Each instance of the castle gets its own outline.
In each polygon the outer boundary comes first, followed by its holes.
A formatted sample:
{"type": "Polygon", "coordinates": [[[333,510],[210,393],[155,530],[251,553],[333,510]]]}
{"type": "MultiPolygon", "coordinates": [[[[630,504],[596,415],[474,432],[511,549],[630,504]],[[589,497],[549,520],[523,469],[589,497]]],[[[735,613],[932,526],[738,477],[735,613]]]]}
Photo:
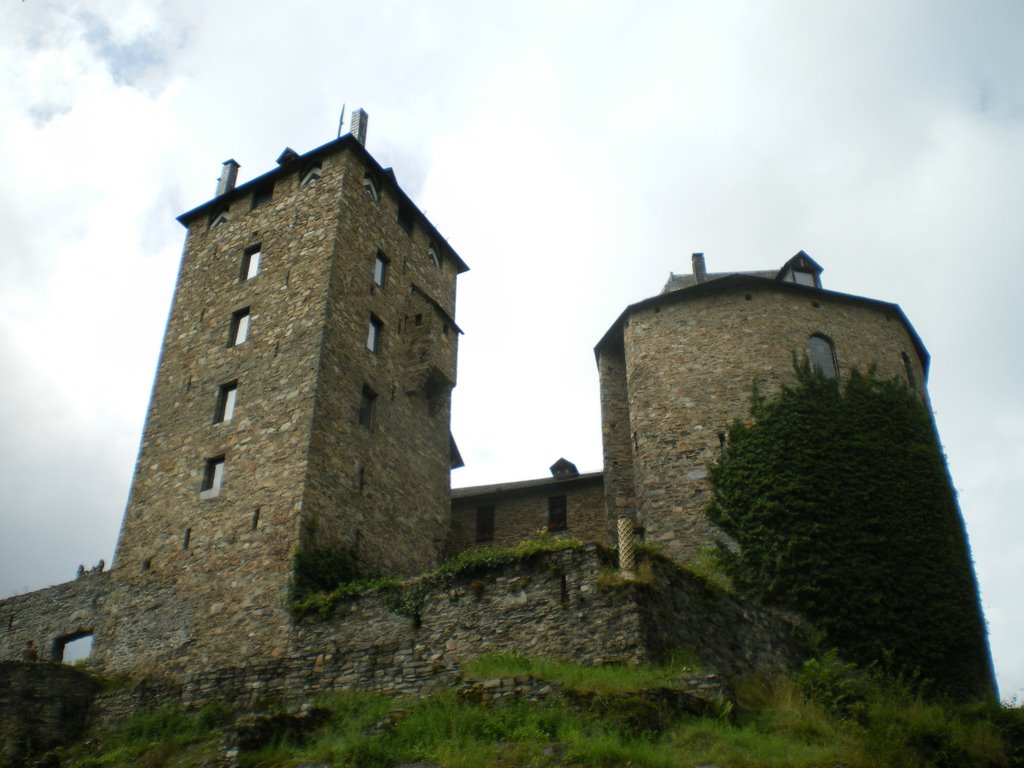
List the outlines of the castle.
{"type": "Polygon", "coordinates": [[[327,620],[294,618],[286,601],[297,549],[346,550],[368,570],[407,577],[430,570],[446,557],[482,543],[514,544],[541,529],[609,546],[642,538],[682,565],[721,535],[703,514],[710,493],[706,467],[724,449],[728,424],[748,413],[753,380],[768,394],[794,379],[793,354],[805,355],[824,376],[843,379],[855,368],[903,380],[927,403],[928,352],[898,305],[823,289],[820,266],[802,251],[771,272],[708,274],[702,253],[694,255],[692,274],[672,276],[661,294],[627,307],[594,348],[600,378],[604,471],[582,475],[563,457],[552,466],[552,478],[450,490],[450,469],[462,462],[449,428],[459,331],[455,318],[456,281],[468,266],[365,148],[366,113],[353,116],[352,132],[303,155],[285,148],[272,171],[236,186],[238,163],[225,162],[214,198],[179,217],[187,232],[178,281],[114,562],[108,572],[84,573],[73,582],[0,601],[0,658],[17,658],[28,640],[58,662],[68,641],[93,636],[92,666],[101,671],[139,676],[157,671],[190,689],[193,702],[225,693],[273,689],[293,694],[352,684],[408,693],[454,673],[459,660],[477,652],[523,650],[592,662],[649,660],[681,638],[724,669],[783,668],[797,657],[785,620],[679,582],[670,605],[630,589],[609,596],[595,587],[600,557],[593,547],[556,555],[543,574],[496,573],[484,600],[458,602],[463,589],[421,597],[413,623],[373,597],[339,610],[327,620]]]}

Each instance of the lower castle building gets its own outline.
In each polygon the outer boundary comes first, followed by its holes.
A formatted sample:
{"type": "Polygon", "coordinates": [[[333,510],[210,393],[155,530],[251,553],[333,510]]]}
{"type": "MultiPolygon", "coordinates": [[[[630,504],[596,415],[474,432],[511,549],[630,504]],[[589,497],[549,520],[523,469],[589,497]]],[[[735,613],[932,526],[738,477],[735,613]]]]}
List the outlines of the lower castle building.
{"type": "Polygon", "coordinates": [[[326,618],[292,616],[288,600],[295,551],[345,550],[368,570],[407,578],[430,570],[445,558],[480,544],[513,544],[542,530],[605,547],[617,545],[624,530],[684,565],[722,536],[704,514],[710,492],[706,468],[725,447],[729,424],[749,413],[752,385],[769,395],[794,379],[793,357],[806,356],[823,375],[844,380],[854,369],[904,381],[927,405],[928,352],[898,305],[823,289],[820,266],[802,251],[776,270],[738,274],[708,274],[702,254],[694,254],[692,274],[671,276],[662,293],[627,307],[594,347],[601,391],[604,472],[581,473],[565,458],[553,464],[551,478],[450,490],[450,469],[462,462],[450,431],[451,391],[457,379],[456,281],[469,267],[364,146],[367,117],[360,109],[349,134],[302,155],[286,148],[272,170],[236,187],[237,162],[225,162],[215,198],[178,217],[187,230],[181,268],[114,563],[109,571],[84,573],[75,581],[0,601],[0,659],[17,659],[31,642],[45,658],[60,661],[66,642],[91,634],[93,668],[138,677],[158,673],[190,701],[271,690],[293,696],[348,685],[412,693],[452,678],[461,660],[482,652],[517,651],[595,662],[653,660],[674,644],[684,643],[725,672],[784,669],[800,658],[786,620],[675,577],[669,603],[634,590],[604,593],[596,582],[603,555],[593,546],[557,554],[537,573],[498,569],[482,588],[432,586],[398,612],[379,594],[338,607],[326,618]]]}

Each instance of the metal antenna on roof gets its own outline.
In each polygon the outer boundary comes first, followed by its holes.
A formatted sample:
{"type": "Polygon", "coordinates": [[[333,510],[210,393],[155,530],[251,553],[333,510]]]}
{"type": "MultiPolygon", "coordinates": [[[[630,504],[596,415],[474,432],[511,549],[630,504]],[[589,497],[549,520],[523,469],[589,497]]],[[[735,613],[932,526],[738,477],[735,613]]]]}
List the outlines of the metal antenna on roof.
{"type": "Polygon", "coordinates": [[[341,136],[343,131],[345,112],[345,106],[344,102],[341,109],[341,113],[338,126],[337,137],[341,136]]]}

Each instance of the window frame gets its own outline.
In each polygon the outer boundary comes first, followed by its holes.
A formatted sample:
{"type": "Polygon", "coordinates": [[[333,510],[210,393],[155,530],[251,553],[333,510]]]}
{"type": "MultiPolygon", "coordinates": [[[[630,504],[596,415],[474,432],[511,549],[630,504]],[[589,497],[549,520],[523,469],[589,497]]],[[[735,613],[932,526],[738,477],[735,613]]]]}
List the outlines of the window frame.
{"type": "Polygon", "coordinates": [[[370,352],[375,354],[379,353],[381,344],[381,338],[383,333],[384,323],[375,314],[371,313],[368,326],[368,333],[366,343],[366,347],[370,352]]]}
{"type": "Polygon", "coordinates": [[[375,286],[383,289],[387,282],[389,261],[383,251],[378,250],[375,257],[373,275],[373,282],[375,286]]]}
{"type": "Polygon", "coordinates": [[[566,495],[548,496],[548,531],[563,531],[568,529],[567,510],[568,504],[566,495]]]}
{"type": "Polygon", "coordinates": [[[811,368],[819,373],[826,379],[839,380],[839,368],[834,343],[827,335],[816,333],[810,336],[808,340],[808,358],[811,368]],[[826,351],[830,369],[826,369],[823,364],[826,351]]]}
{"type": "Polygon", "coordinates": [[[251,326],[251,307],[247,306],[232,313],[229,329],[229,338],[228,347],[236,347],[245,343],[248,339],[251,326]]]}
{"type": "Polygon", "coordinates": [[[364,384],[360,394],[360,401],[357,416],[357,421],[359,425],[369,430],[373,428],[376,414],[376,402],[378,398],[377,393],[368,386],[364,384]]]}
{"type": "Polygon", "coordinates": [[[258,276],[262,258],[262,246],[260,243],[247,247],[243,252],[243,258],[241,263],[240,278],[240,282],[245,282],[254,279],[258,276]],[[255,264],[252,263],[255,256],[255,264]]]}
{"type": "Polygon", "coordinates": [[[224,454],[206,459],[204,467],[203,476],[200,487],[200,498],[212,498],[219,495],[223,487],[224,476],[226,471],[226,458],[224,454]]]}
{"type": "Polygon", "coordinates": [[[238,382],[236,380],[220,384],[218,390],[217,403],[213,423],[217,424],[230,422],[233,418],[234,413],[237,402],[238,382]]]}

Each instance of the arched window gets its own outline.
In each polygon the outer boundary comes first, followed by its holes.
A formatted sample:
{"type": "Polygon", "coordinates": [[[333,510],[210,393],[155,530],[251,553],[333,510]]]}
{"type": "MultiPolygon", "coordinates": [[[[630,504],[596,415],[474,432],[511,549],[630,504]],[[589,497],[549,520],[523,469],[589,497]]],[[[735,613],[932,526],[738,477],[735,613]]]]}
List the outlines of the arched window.
{"type": "Polygon", "coordinates": [[[823,376],[829,379],[835,379],[838,375],[838,367],[834,347],[831,341],[823,335],[815,334],[810,337],[809,342],[810,360],[811,366],[823,376]]]}

